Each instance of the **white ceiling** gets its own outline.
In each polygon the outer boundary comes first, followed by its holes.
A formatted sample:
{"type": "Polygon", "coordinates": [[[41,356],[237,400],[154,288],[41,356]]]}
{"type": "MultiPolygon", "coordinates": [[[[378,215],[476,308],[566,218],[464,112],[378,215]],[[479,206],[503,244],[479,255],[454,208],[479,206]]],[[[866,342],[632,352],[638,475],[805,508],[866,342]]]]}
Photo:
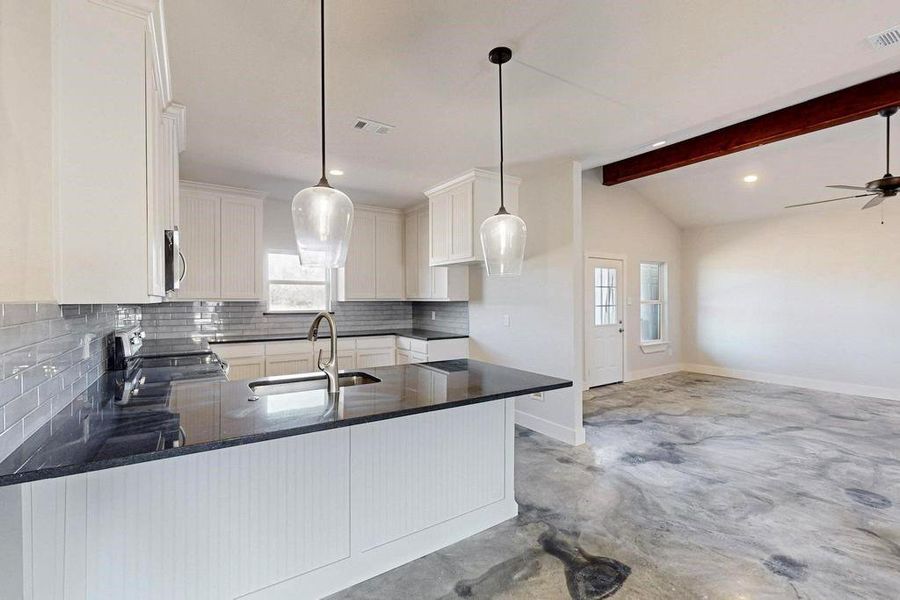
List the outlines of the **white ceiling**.
{"type": "MultiPolygon", "coordinates": [[[[572,157],[592,166],[634,154],[660,138],[674,141],[900,69],[900,48],[874,50],[864,41],[867,35],[900,23],[900,4],[893,0],[756,0],[748,2],[646,0],[627,2],[591,0],[327,0],[329,168],[342,168],[346,174],[331,180],[360,202],[400,207],[416,201],[427,187],[473,166],[495,168],[498,154],[496,68],[487,61],[488,49],[504,43],[514,49],[514,61],[504,69],[507,163],[528,162],[554,157],[572,157]],[[357,115],[398,126],[385,137],[352,130],[357,115]]],[[[171,0],[165,5],[175,98],[188,106],[188,148],[182,156],[182,173],[187,178],[262,189],[284,199],[319,177],[318,1],[312,0],[171,0]]],[[[682,226],[708,217],[710,211],[680,206],[667,188],[663,208],[682,226]]],[[[661,185],[650,179],[640,184],[643,194],[656,194],[661,185]]],[[[810,165],[803,177],[817,179],[810,165]]],[[[877,155],[879,132],[872,143],[877,155]]]]}

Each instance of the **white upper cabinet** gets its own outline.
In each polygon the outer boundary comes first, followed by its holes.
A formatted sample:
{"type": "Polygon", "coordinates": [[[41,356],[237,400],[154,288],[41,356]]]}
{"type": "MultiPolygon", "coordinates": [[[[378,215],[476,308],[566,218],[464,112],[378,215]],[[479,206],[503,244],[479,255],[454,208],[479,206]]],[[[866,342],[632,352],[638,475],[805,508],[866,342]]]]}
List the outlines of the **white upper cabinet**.
{"type": "Polygon", "coordinates": [[[405,298],[404,271],[404,223],[402,214],[395,210],[371,207],[355,206],[353,226],[346,264],[337,274],[337,299],[341,301],[364,300],[401,300],[405,298]]]}
{"type": "MultiPolygon", "coordinates": [[[[480,169],[475,169],[428,190],[424,193],[429,199],[429,225],[430,243],[429,262],[431,266],[478,263],[484,259],[479,234],[481,223],[499,209],[500,198],[499,175],[480,169]]],[[[505,205],[510,212],[516,213],[518,208],[518,189],[521,179],[507,176],[505,180],[505,205]]]]}
{"type": "Polygon", "coordinates": [[[177,295],[178,299],[245,300],[256,300],[264,298],[263,267],[263,202],[266,194],[249,190],[194,182],[182,181],[180,195],[180,227],[181,249],[185,259],[185,275],[177,295]]]}
{"type": "Polygon", "coordinates": [[[429,210],[427,204],[407,212],[405,219],[405,249],[406,295],[409,300],[468,300],[468,267],[464,265],[433,267],[429,266],[429,210]]]}
{"type": "Polygon", "coordinates": [[[58,205],[57,300],[61,303],[116,303],[160,301],[164,295],[164,231],[177,225],[175,181],[183,124],[184,109],[172,103],[159,3],[143,1],[95,2],[87,0],[55,1],[58,53],[54,54],[55,75],[56,161],[55,171],[58,205]]]}

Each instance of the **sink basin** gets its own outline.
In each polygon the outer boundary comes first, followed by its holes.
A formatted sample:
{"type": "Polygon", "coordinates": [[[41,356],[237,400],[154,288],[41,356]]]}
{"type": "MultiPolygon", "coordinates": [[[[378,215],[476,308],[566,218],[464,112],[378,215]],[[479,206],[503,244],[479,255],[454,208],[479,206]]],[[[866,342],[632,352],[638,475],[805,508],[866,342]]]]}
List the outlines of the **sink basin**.
{"type": "MultiPolygon", "coordinates": [[[[265,395],[286,394],[294,392],[323,389],[327,389],[327,379],[324,374],[308,374],[296,376],[285,376],[252,382],[248,385],[255,394],[259,396],[265,395]]],[[[339,374],[339,387],[346,387],[376,383],[382,381],[371,375],[361,372],[350,372],[339,374]]]]}

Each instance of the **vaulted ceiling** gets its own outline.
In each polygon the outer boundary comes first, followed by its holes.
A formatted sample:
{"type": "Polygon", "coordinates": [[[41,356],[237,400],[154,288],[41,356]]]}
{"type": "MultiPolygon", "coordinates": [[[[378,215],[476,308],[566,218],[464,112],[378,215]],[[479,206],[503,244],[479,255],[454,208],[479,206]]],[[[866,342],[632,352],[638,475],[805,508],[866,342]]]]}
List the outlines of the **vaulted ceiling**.
{"type": "MultiPolygon", "coordinates": [[[[496,68],[487,61],[488,49],[503,44],[514,48],[514,61],[504,69],[507,162],[527,162],[554,157],[572,157],[592,166],[637,153],[659,138],[674,141],[900,69],[900,48],[872,49],[865,36],[900,23],[900,7],[895,0],[758,0],[747,2],[649,0],[630,2],[591,0],[365,0],[327,0],[329,166],[346,172],[331,181],[368,203],[402,207],[419,200],[423,189],[472,166],[495,168],[498,154],[496,68]],[[397,126],[384,136],[353,130],[355,117],[366,117],[397,126]]],[[[188,107],[188,150],[181,156],[184,177],[256,188],[286,198],[318,177],[318,2],[311,0],[170,0],[166,5],[174,95],[188,107]]],[[[820,184],[824,174],[838,183],[872,179],[881,169],[878,121],[847,125],[848,143],[836,129],[783,148],[852,143],[819,169],[814,158],[797,176],[820,184]]],[[[719,204],[727,189],[711,187],[701,203],[686,183],[692,178],[686,169],[633,184],[681,225],[757,215],[756,209],[739,200],[719,204]]],[[[711,179],[745,171],[751,153],[702,164],[711,179]]],[[[789,198],[804,201],[814,190],[805,188],[789,198]]],[[[793,176],[785,170],[777,180],[793,176]]]]}

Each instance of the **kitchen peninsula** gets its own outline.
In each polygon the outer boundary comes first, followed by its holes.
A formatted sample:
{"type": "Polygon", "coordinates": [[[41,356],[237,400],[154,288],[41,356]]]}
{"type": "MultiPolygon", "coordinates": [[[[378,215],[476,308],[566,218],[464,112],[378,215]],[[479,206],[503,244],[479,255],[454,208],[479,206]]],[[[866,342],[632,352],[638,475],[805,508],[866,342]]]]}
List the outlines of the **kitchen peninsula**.
{"type": "Polygon", "coordinates": [[[314,375],[272,377],[254,381],[200,380],[173,383],[163,405],[117,406],[113,376],[103,377],[0,466],[0,491],[4,522],[22,522],[16,536],[3,531],[3,554],[23,557],[24,586],[35,598],[249,598],[315,598],[337,591],[493,526],[518,514],[513,492],[514,398],[572,386],[568,381],[466,359],[364,369],[372,382],[343,387],[338,405],[330,404],[323,389],[301,389],[314,375]],[[32,556],[57,557],[29,564],[32,556]]]}

